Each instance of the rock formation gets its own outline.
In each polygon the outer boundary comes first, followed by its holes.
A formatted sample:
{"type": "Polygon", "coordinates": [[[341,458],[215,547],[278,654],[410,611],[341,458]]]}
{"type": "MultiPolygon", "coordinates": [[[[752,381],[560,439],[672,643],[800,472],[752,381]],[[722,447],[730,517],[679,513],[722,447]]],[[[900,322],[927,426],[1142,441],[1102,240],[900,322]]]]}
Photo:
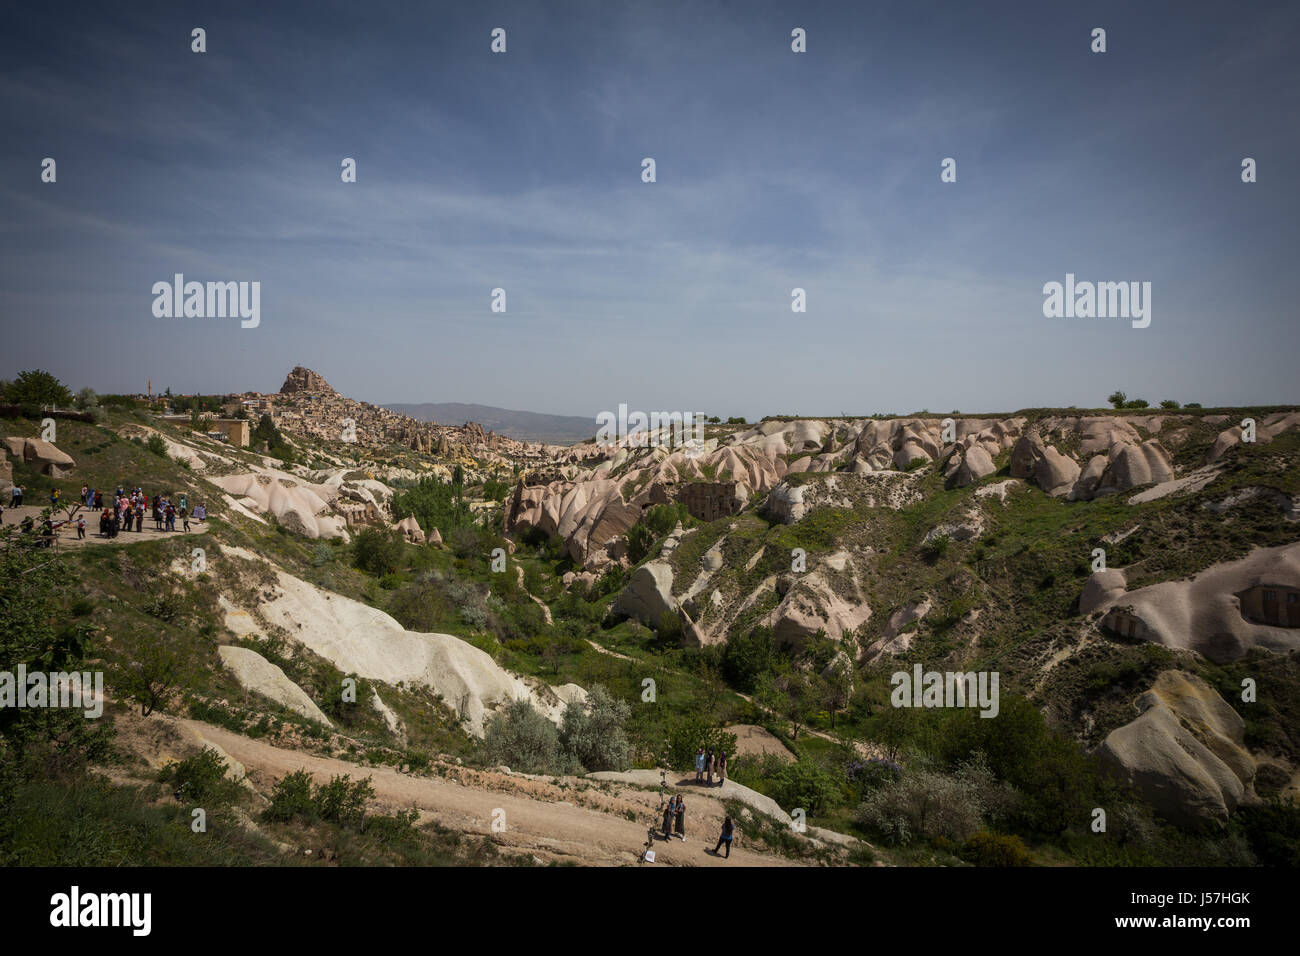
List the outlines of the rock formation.
{"type": "Polygon", "coordinates": [[[1235,808],[1254,799],[1253,784],[1256,763],[1244,746],[1244,720],[1203,679],[1183,671],[1161,672],[1153,687],[1135,701],[1140,716],[1108,734],[1097,753],[1103,765],[1129,784],[1171,822],[1194,827],[1209,824],[1224,824],[1235,808]]]}

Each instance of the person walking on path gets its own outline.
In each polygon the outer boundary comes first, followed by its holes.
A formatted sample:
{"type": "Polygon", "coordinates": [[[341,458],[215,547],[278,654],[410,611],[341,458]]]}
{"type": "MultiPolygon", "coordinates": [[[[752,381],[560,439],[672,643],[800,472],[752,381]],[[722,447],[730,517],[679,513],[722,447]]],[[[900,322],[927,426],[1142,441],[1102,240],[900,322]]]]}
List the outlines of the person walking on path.
{"type": "Polygon", "coordinates": [[[686,840],[684,826],[684,800],[683,795],[679,793],[676,797],[674,812],[675,833],[684,844],[686,840]]]}
{"type": "Polygon", "coordinates": [[[725,856],[729,859],[730,847],[731,847],[734,834],[734,823],[728,815],[724,820],[720,837],[717,844],[714,849],[713,853],[717,855],[720,848],[725,844],[726,848],[726,852],[725,856]]]}
{"type": "Polygon", "coordinates": [[[84,516],[79,516],[77,522],[76,527],[78,540],[84,539],[86,536],[85,530],[86,524],[84,516]]]}
{"type": "Polygon", "coordinates": [[[704,768],[705,762],[705,752],[703,747],[698,748],[695,760],[696,776],[696,782],[699,783],[703,781],[704,768]]]}
{"type": "Polygon", "coordinates": [[[183,504],[180,510],[180,515],[182,522],[184,531],[189,533],[190,529],[189,517],[187,509],[186,509],[183,504]]]}

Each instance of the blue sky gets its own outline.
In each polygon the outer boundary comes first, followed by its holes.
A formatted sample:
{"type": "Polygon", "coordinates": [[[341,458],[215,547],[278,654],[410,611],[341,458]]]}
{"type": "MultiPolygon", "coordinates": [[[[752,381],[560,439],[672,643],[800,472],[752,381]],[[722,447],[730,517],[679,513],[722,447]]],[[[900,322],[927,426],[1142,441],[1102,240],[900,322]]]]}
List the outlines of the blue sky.
{"type": "Polygon", "coordinates": [[[34,366],[101,391],[142,391],[146,380],[181,391],[275,390],[294,364],[315,368],[345,395],[376,402],[461,401],[580,416],[619,406],[735,415],[1007,410],[1040,405],[1100,405],[1117,386],[1136,396],[1217,404],[1300,403],[1294,276],[1300,209],[1291,163],[1298,149],[1300,5],[1255,3],[683,3],[311,4],[60,4],[12,11],[0,40],[0,309],[0,378],[34,366]],[[1070,272],[1082,280],[1152,282],[1153,323],[1140,331],[1124,320],[1043,318],[1043,285],[1070,272]],[[261,281],[261,326],[243,330],[236,319],[155,319],[150,288],[178,272],[198,281],[261,281]],[[1090,53],[1090,30],[1106,28],[1108,53],[1090,53]],[[808,53],[790,52],[791,28],[807,29],[808,53]],[[58,160],[58,182],[39,182],[43,157],[58,160]],[[208,53],[190,52],[192,27],[206,28],[208,53]],[[1244,156],[1258,160],[1259,182],[1240,182],[1244,156]],[[507,53],[489,52],[492,28],[507,29],[507,53]],[[357,159],[358,182],[340,182],[342,157],[357,159]],[[942,158],[957,159],[957,183],[939,181],[942,158]],[[508,312],[489,311],[492,288],[506,288],[508,312]],[[807,314],[790,312],[793,287],[807,290],[807,314]],[[644,156],[656,158],[658,182],[640,182],[644,156]]]}

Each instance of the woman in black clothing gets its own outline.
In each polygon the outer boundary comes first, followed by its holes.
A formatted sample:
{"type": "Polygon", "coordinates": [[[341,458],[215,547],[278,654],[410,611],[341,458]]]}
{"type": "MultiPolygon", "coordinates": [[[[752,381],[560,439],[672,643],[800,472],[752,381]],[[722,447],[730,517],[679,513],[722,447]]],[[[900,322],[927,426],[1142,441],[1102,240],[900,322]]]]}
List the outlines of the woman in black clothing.
{"type": "Polygon", "coordinates": [[[718,842],[713,852],[716,856],[719,850],[725,842],[726,848],[726,858],[729,858],[730,849],[734,834],[734,825],[731,818],[727,816],[724,821],[721,834],[718,842]]]}

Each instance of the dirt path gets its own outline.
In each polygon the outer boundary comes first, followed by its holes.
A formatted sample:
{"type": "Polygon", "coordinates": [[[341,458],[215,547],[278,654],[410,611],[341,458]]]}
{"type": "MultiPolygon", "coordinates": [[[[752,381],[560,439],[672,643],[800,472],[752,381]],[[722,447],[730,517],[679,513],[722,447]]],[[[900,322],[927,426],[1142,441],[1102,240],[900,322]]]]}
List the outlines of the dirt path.
{"type": "MultiPolygon", "coordinates": [[[[443,765],[447,776],[422,777],[279,748],[199,721],[179,720],[185,727],[241,763],[258,791],[269,792],[275,779],[304,768],[320,783],[338,774],[349,774],[355,779],[370,777],[377,803],[392,811],[416,806],[423,821],[431,820],[458,831],[491,836],[501,847],[541,858],[590,865],[636,864],[647,840],[647,831],[659,802],[658,794],[616,784],[603,787],[579,778],[565,778],[566,787],[544,779],[443,765]],[[505,831],[494,833],[492,826],[496,811],[504,811],[505,831]]],[[[656,866],[780,866],[799,865],[776,855],[746,850],[742,841],[733,848],[730,861],[711,854],[725,812],[718,801],[702,794],[687,795],[687,842],[655,840],[656,866]]]]}
{"type": "MultiPolygon", "coordinates": [[[[874,759],[885,757],[885,751],[876,743],[864,741],[855,741],[854,746],[858,753],[865,758],[874,759]]],[[[635,663],[641,663],[637,659],[608,649],[593,640],[588,639],[587,643],[594,649],[603,654],[635,663]]],[[[840,743],[838,739],[827,733],[805,726],[800,729],[803,734],[814,736],[832,743],[840,743]]],[[[735,694],[753,705],[761,711],[772,716],[776,716],[774,712],[757,702],[753,697],[742,692],[733,690],[735,694]]]]}
{"type": "MultiPolygon", "coordinates": [[[[92,544],[124,545],[162,538],[201,535],[208,533],[208,523],[190,518],[190,532],[182,531],[183,525],[179,516],[176,523],[177,530],[170,532],[154,530],[154,523],[151,516],[147,515],[141,532],[121,530],[116,538],[107,538],[99,535],[99,511],[80,508],[69,521],[66,509],[61,507],[53,519],[55,523],[66,520],[65,524],[56,529],[56,548],[81,547],[92,544]],[[86,537],[78,540],[76,532],[76,519],[83,516],[86,521],[86,537]]],[[[14,509],[5,504],[3,516],[0,520],[5,527],[18,525],[26,517],[32,517],[39,532],[42,511],[48,504],[39,505],[25,504],[14,509]]]]}
{"type": "Polygon", "coordinates": [[[588,639],[588,643],[592,648],[601,653],[610,656],[635,663],[641,663],[637,659],[608,649],[593,640],[588,639]]]}

